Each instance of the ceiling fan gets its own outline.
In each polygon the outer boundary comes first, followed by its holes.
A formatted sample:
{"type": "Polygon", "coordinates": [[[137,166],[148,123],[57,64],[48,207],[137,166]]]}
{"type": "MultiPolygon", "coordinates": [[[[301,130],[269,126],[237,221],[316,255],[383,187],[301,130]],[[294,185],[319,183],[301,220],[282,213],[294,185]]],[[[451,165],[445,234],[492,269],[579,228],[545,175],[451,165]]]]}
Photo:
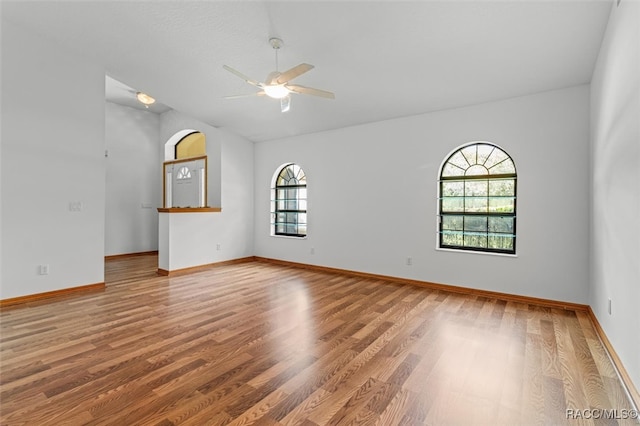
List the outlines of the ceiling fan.
{"type": "Polygon", "coordinates": [[[282,72],[278,72],[278,51],[283,45],[283,41],[278,38],[270,38],[269,42],[275,51],[276,61],[276,70],[268,74],[264,83],[250,78],[236,70],[224,64],[223,68],[244,80],[248,83],[260,89],[259,91],[251,94],[243,95],[225,96],[225,99],[230,99],[241,98],[251,96],[268,96],[275,99],[280,99],[281,103],[281,112],[286,112],[290,110],[291,99],[290,93],[311,95],[331,99],[335,99],[334,93],[319,89],[294,84],[290,84],[290,81],[314,68],[313,65],[302,63],[286,71],[282,72]]]}

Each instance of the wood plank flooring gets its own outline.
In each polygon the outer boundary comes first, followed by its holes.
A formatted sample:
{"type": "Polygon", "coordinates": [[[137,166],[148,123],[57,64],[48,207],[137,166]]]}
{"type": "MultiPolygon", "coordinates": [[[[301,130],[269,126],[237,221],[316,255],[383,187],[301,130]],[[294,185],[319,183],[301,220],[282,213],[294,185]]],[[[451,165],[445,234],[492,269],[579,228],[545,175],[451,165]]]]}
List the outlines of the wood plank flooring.
{"type": "Polygon", "coordinates": [[[157,256],[150,255],[107,261],[106,291],[5,309],[1,313],[0,354],[1,358],[0,411],[2,425],[352,425],[542,425],[639,424],[626,415],[632,408],[586,313],[549,308],[427,289],[377,280],[285,267],[262,262],[227,265],[183,276],[165,277],[156,276],[157,256]],[[611,419],[592,419],[603,408],[611,419]],[[576,410],[580,419],[567,419],[567,409],[576,410]]]}

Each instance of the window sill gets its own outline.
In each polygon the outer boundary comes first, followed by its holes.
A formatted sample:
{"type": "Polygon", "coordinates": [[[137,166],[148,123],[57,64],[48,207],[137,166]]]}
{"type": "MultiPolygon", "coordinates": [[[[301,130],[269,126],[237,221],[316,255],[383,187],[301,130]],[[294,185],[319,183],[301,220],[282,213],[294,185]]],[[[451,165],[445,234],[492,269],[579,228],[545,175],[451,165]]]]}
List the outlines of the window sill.
{"type": "Polygon", "coordinates": [[[271,237],[288,239],[299,240],[305,240],[309,237],[307,236],[305,236],[301,237],[285,235],[271,234],[271,237]]]}
{"type": "Polygon", "coordinates": [[[466,250],[436,247],[435,250],[437,251],[450,252],[470,254],[495,256],[504,257],[517,258],[518,254],[501,253],[466,250]]]}

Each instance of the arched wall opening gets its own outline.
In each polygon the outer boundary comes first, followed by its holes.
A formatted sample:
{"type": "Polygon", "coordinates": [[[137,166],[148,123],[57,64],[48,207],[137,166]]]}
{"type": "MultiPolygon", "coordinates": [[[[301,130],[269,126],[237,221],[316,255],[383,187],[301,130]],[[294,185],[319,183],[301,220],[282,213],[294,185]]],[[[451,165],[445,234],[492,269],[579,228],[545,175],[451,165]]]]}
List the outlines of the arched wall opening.
{"type": "Polygon", "coordinates": [[[175,132],[167,141],[164,146],[163,181],[163,207],[221,207],[220,145],[214,141],[208,141],[205,133],[193,128],[187,128],[175,132]],[[193,187],[192,196],[177,196],[187,187],[193,187]],[[185,167],[189,169],[190,173],[177,173],[185,167]]]}
{"type": "Polygon", "coordinates": [[[183,139],[191,134],[200,133],[198,130],[192,129],[184,129],[177,132],[169,138],[165,144],[164,154],[164,160],[167,161],[176,160],[176,145],[180,143],[183,139]]]}

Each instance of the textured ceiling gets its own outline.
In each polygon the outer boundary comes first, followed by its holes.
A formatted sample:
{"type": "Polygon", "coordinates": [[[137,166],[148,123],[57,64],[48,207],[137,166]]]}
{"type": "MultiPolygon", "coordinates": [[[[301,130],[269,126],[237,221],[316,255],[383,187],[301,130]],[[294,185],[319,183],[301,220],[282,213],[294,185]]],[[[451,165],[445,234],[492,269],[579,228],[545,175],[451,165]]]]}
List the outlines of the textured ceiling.
{"type": "Polygon", "coordinates": [[[128,86],[148,93],[164,104],[217,127],[225,127],[255,142],[479,103],[565,87],[589,82],[613,2],[609,0],[503,1],[297,1],[276,2],[226,1],[2,1],[2,17],[24,26],[105,67],[105,73],[128,86]],[[279,55],[280,71],[306,61],[316,67],[293,82],[335,92],[335,100],[293,94],[291,112],[280,113],[279,101],[263,97],[224,100],[222,96],[253,92],[254,88],[222,68],[224,63],[259,81],[275,68],[274,53],[267,40],[274,35],[285,40],[279,55]]]}

